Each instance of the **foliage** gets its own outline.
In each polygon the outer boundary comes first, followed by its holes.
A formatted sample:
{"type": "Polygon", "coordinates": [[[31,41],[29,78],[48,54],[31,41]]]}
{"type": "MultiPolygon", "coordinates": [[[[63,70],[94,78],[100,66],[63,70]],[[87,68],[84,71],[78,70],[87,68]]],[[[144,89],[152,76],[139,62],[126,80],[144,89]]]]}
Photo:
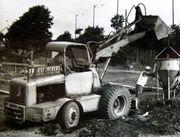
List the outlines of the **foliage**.
{"type": "Polygon", "coordinates": [[[85,30],[83,34],[79,36],[76,40],[77,42],[86,43],[89,41],[97,41],[98,42],[104,40],[104,33],[103,35],[104,29],[99,27],[100,26],[92,27],[88,26],[85,30]]]}
{"type": "Polygon", "coordinates": [[[122,29],[124,20],[124,16],[122,15],[116,14],[111,20],[111,27],[115,29],[116,31],[117,32],[118,32],[122,29]]]}
{"type": "Polygon", "coordinates": [[[57,37],[56,41],[72,41],[72,38],[70,33],[68,32],[70,31],[65,31],[65,32],[57,37]]]}
{"type": "Polygon", "coordinates": [[[3,42],[4,35],[1,31],[0,34],[0,42],[3,42]]]}
{"type": "Polygon", "coordinates": [[[171,25],[171,28],[175,30],[175,35],[180,35],[180,25],[174,24],[175,25],[171,25]]]}
{"type": "Polygon", "coordinates": [[[84,30],[81,28],[79,28],[75,30],[75,34],[81,35],[81,32],[84,30]]]}
{"type": "Polygon", "coordinates": [[[6,54],[5,50],[5,46],[4,35],[1,31],[0,33],[0,60],[1,58],[1,57],[5,55],[6,54]]]}
{"type": "Polygon", "coordinates": [[[180,23],[179,25],[175,24],[170,26],[172,27],[171,28],[175,30],[175,33],[172,33],[175,35],[171,35],[171,36],[168,40],[170,41],[168,42],[170,45],[171,46],[179,53],[180,53],[179,44],[180,46],[180,23]]]}
{"type": "Polygon", "coordinates": [[[49,28],[51,28],[53,18],[54,17],[50,16],[50,12],[48,8],[44,8],[46,7],[43,5],[39,5],[37,6],[31,7],[28,11],[23,14],[19,19],[12,24],[8,30],[7,34],[5,36],[7,40],[8,46],[14,49],[18,49],[31,50],[33,49],[40,50],[44,49],[45,44],[49,41],[51,40],[52,34],[49,30],[49,28]]]}

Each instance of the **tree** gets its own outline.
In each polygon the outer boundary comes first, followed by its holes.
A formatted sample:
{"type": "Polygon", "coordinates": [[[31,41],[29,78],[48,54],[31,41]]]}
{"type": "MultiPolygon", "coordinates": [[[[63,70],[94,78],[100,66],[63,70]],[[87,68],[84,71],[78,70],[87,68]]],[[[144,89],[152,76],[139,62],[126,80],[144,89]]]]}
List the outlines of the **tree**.
{"type": "Polygon", "coordinates": [[[0,42],[3,42],[4,35],[1,31],[0,34],[0,42]]]}
{"type": "Polygon", "coordinates": [[[118,32],[122,29],[124,20],[124,16],[122,15],[116,14],[111,20],[111,27],[113,27],[116,31],[117,32],[118,32]]]}
{"type": "Polygon", "coordinates": [[[54,17],[50,16],[50,12],[48,8],[44,8],[46,7],[43,5],[39,5],[37,6],[32,7],[27,11],[29,12],[25,12],[19,19],[12,24],[8,30],[7,34],[5,36],[7,40],[8,44],[8,46],[14,49],[18,49],[31,50],[33,49],[40,50],[44,49],[45,44],[49,41],[51,40],[52,34],[49,30],[51,27],[53,18],[54,17]]]}
{"type": "Polygon", "coordinates": [[[179,54],[180,52],[179,46],[180,44],[180,25],[175,24],[170,26],[172,27],[170,28],[174,29],[174,31],[173,35],[170,36],[166,41],[166,43],[169,43],[179,54]]]}
{"type": "Polygon", "coordinates": [[[72,38],[70,33],[68,32],[70,31],[65,31],[64,33],[57,37],[56,41],[72,41],[72,38]]]}
{"type": "Polygon", "coordinates": [[[79,28],[75,30],[75,40],[78,34],[79,37],[80,36],[82,31],[84,30],[81,28],[79,28]]]}
{"type": "Polygon", "coordinates": [[[79,28],[75,30],[75,34],[81,35],[81,32],[84,30],[81,28],[79,28]]]}
{"type": "Polygon", "coordinates": [[[92,27],[88,26],[85,30],[84,33],[77,38],[76,41],[83,43],[87,43],[89,41],[97,41],[98,42],[104,40],[104,33],[103,35],[104,29],[97,26],[96,27],[92,27]]]}
{"type": "Polygon", "coordinates": [[[173,24],[175,25],[171,25],[171,28],[175,30],[175,35],[180,35],[180,25],[179,25],[173,24]]]}

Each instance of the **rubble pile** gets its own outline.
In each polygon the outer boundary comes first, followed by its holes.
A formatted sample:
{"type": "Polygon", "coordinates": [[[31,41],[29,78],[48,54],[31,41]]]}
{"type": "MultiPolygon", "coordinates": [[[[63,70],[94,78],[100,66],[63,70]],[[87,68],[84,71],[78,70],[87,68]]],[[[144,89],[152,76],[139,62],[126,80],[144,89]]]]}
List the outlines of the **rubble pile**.
{"type": "Polygon", "coordinates": [[[136,136],[148,134],[155,135],[171,135],[180,134],[180,100],[163,101],[159,101],[151,98],[149,100],[145,100],[141,103],[140,112],[141,113],[130,113],[129,117],[124,118],[115,120],[94,119],[87,121],[86,120],[86,125],[82,125],[87,129],[80,132],[80,136],[114,136],[114,137],[119,136],[125,136],[127,135],[136,136]]]}
{"type": "Polygon", "coordinates": [[[97,114],[90,116],[91,115],[85,116],[83,119],[82,118],[78,127],[67,132],[64,131],[59,128],[55,125],[48,126],[44,128],[43,133],[46,135],[66,135],[64,134],[71,135],[76,135],[80,137],[89,137],[93,136],[98,137],[105,137],[110,136],[108,137],[130,136],[137,137],[143,135],[175,135],[180,134],[180,100],[163,101],[159,101],[155,99],[150,98],[147,100],[145,100],[141,102],[140,107],[140,113],[136,113],[132,110],[129,115],[128,117],[121,118],[116,120],[102,119],[98,117],[97,116],[96,118],[97,114]]]}
{"type": "Polygon", "coordinates": [[[54,136],[61,133],[61,131],[60,133],[61,127],[58,125],[60,124],[48,124],[40,128],[41,133],[42,133],[47,136],[52,136],[53,135],[54,136]]]}
{"type": "Polygon", "coordinates": [[[96,120],[94,119],[85,124],[86,130],[81,131],[79,134],[80,137],[112,137],[129,136],[138,137],[138,132],[136,132],[134,125],[131,125],[127,123],[125,123],[123,119],[112,120],[104,119],[100,119],[96,120]]]}
{"type": "Polygon", "coordinates": [[[154,101],[150,100],[142,102],[141,107],[142,111],[144,112],[148,112],[148,114],[149,115],[145,116],[144,126],[142,128],[143,132],[144,130],[148,133],[160,134],[162,135],[179,134],[180,132],[180,100],[176,99],[172,100],[166,101],[154,101]]]}

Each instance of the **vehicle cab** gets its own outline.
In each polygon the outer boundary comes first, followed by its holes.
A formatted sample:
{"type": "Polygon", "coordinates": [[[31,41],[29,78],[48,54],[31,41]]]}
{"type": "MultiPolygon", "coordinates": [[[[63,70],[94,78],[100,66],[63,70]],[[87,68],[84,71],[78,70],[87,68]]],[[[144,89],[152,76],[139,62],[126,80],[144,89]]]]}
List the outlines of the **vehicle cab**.
{"type": "MultiPolygon", "coordinates": [[[[94,111],[98,109],[98,104],[100,96],[93,93],[94,88],[101,87],[98,75],[95,68],[90,65],[91,64],[90,57],[88,49],[86,45],[77,43],[69,42],[49,42],[46,46],[46,51],[52,53],[52,58],[46,58],[47,65],[43,66],[35,66],[31,65],[27,67],[27,77],[19,78],[15,78],[11,80],[10,85],[10,96],[5,102],[5,115],[6,119],[10,120],[16,123],[22,123],[26,121],[40,122],[45,121],[55,120],[58,115],[60,110],[69,103],[73,106],[75,102],[77,110],[80,109],[81,107],[82,112],[89,112],[94,111]],[[78,108],[77,107],[78,103],[78,108]]],[[[70,111],[73,116],[75,111],[70,111]]],[[[75,126],[70,124],[69,126],[75,126]]],[[[75,108],[72,106],[73,110],[75,108]]],[[[78,111],[75,113],[79,113],[78,111]]],[[[62,122],[65,123],[66,121],[62,122]]]]}
{"type": "Polygon", "coordinates": [[[63,66],[64,74],[66,75],[71,72],[68,71],[80,72],[85,71],[87,71],[89,68],[91,63],[90,58],[89,52],[87,46],[83,44],[76,43],[70,42],[49,42],[46,47],[46,51],[48,52],[49,50],[52,54],[52,59],[50,60],[48,60],[48,65],[58,65],[62,64],[63,66]]]}

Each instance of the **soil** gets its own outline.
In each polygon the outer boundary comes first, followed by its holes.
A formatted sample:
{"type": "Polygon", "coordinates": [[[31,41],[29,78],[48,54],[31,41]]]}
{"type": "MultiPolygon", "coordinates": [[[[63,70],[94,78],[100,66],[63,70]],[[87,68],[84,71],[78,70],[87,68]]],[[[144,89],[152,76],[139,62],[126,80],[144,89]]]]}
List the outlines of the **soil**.
{"type": "MultiPolygon", "coordinates": [[[[131,110],[128,116],[115,120],[102,119],[98,114],[98,112],[90,113],[81,115],[81,119],[79,124],[76,128],[69,130],[62,130],[60,126],[54,122],[42,123],[27,123],[24,127],[20,129],[16,127],[12,127],[4,125],[3,104],[3,99],[8,95],[0,95],[0,136],[5,137],[9,136],[10,137],[43,137],[47,136],[68,137],[149,137],[160,136],[164,137],[171,136],[180,136],[180,97],[170,101],[157,100],[156,93],[152,92],[145,92],[143,95],[143,99],[139,107],[139,111],[131,110]]],[[[138,73],[122,73],[117,70],[112,71],[112,67],[107,73],[107,74],[104,78],[104,82],[110,81],[121,83],[128,85],[135,86],[138,77],[138,73]]],[[[0,81],[0,89],[8,90],[8,83],[0,81]]],[[[148,85],[154,85],[154,81],[151,79],[148,83],[148,85]]]]}

